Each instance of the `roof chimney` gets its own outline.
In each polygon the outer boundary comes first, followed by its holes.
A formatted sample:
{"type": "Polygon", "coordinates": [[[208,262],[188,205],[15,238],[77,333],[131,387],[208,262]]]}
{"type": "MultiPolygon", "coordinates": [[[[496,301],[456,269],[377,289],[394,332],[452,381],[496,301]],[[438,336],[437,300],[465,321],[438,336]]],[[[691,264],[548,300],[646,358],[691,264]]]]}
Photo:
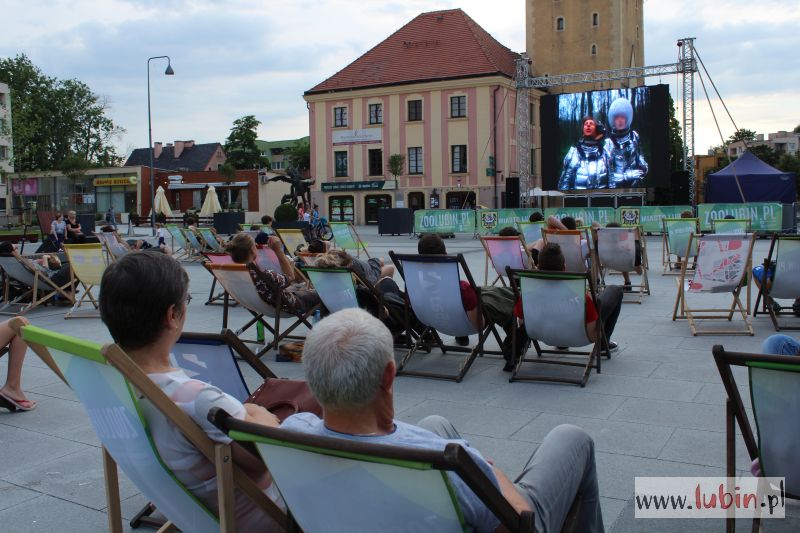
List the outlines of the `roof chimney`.
{"type": "Polygon", "coordinates": [[[154,159],[158,159],[160,156],[162,152],[162,142],[157,142],[153,143],[153,155],[154,159]]]}
{"type": "Polygon", "coordinates": [[[195,143],[195,141],[193,140],[188,140],[184,141],[184,149],[188,149],[194,147],[195,143]]]}
{"type": "Polygon", "coordinates": [[[179,158],[183,151],[185,146],[184,141],[175,140],[174,145],[174,158],[177,159],[179,158]]]}

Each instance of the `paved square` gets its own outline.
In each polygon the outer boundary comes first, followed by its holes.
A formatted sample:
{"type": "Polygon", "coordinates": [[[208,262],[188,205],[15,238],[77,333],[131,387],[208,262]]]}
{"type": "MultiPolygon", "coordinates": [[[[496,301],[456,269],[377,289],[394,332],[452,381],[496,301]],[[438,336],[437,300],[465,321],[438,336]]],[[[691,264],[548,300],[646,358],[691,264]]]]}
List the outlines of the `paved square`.
{"type": "MultiPolygon", "coordinates": [[[[502,371],[502,361],[488,356],[476,362],[462,383],[405,377],[396,379],[396,417],[412,423],[432,413],[448,417],[473,444],[513,478],[547,432],[561,422],[583,426],[595,439],[604,519],[607,531],[722,531],[725,525],[719,520],[634,520],[632,499],[635,476],[724,476],[724,393],[710,352],[713,344],[722,344],[729,350],[759,352],[762,340],[774,332],[768,316],[754,318],[755,337],[691,337],[686,321],[670,321],[676,293],[674,277],[660,275],[660,237],[649,238],[651,296],[645,298],[643,305],[624,305],[614,336],[621,348],[602,364],[602,375],[593,373],[585,389],[565,384],[508,383],[508,374],[502,371]]],[[[86,417],[70,390],[29,350],[23,373],[23,387],[40,405],[31,413],[0,414],[0,533],[48,530],[84,532],[107,530],[100,449],[86,417]]],[[[192,296],[185,331],[217,332],[221,327],[222,306],[204,306],[212,277],[198,264],[186,263],[192,296]]],[[[99,319],[64,320],[65,307],[47,307],[27,315],[35,325],[94,341],[107,342],[111,339],[99,319]]],[[[358,228],[374,256],[388,257],[388,250],[416,254],[416,240],[407,236],[379,237],[375,227],[358,228]]],[[[449,253],[463,253],[477,282],[483,284],[484,256],[480,243],[466,234],[446,241],[449,253]]],[[[765,531],[797,531],[800,527],[800,507],[790,502],[786,520],[766,520],[765,531]]],[[[122,475],[123,514],[129,519],[146,501],[122,475]]],[[[302,377],[302,365],[274,362],[273,352],[264,359],[280,377],[302,377]]],[[[242,309],[232,308],[229,326],[234,329],[245,323],[248,316],[242,309]]],[[[739,438],[737,466],[743,471],[749,468],[743,442],[739,438]]],[[[768,240],[758,240],[753,260],[760,263],[767,252],[768,240]]],[[[256,384],[255,372],[243,369],[252,387],[256,384]]],[[[4,378],[8,358],[1,358],[0,375],[4,378]]],[[[750,522],[740,520],[739,529],[749,531],[750,522]]],[[[710,303],[722,297],[707,297],[710,303]]]]}

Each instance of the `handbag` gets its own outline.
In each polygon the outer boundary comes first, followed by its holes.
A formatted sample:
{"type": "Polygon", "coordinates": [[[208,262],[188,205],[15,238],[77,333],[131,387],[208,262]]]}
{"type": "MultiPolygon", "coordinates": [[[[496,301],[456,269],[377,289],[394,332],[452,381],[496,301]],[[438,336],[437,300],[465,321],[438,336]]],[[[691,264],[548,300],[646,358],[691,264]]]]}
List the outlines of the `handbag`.
{"type": "Polygon", "coordinates": [[[278,417],[281,422],[292,415],[301,412],[310,412],[322,418],[322,407],[314,397],[306,381],[276,378],[267,378],[262,385],[255,390],[245,402],[252,403],[262,406],[278,417]]]}

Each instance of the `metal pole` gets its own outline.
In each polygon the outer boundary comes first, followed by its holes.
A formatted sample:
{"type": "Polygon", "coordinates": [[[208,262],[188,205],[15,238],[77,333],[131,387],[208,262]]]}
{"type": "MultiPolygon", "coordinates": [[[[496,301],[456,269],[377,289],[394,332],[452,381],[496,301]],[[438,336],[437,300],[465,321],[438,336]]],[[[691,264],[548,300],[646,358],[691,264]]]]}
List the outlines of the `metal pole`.
{"type": "Polygon", "coordinates": [[[152,236],[156,236],[155,219],[155,211],[154,162],[154,155],[152,137],[151,107],[150,84],[150,60],[165,58],[168,60],[168,66],[165,75],[172,75],[171,60],[167,55],[163,56],[155,56],[148,58],[147,67],[147,96],[148,118],[148,134],[149,142],[148,146],[149,154],[149,177],[150,185],[151,217],[150,217],[152,236]]]}

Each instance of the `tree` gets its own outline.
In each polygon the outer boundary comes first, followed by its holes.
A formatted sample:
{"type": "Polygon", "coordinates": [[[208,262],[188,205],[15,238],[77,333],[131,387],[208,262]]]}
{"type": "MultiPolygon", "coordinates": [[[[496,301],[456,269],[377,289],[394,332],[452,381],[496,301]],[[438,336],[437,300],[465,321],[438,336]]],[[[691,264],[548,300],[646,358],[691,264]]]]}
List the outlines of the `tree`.
{"type": "Polygon", "coordinates": [[[256,119],[254,115],[248,115],[234,121],[224,147],[227,158],[227,162],[237,169],[249,169],[270,168],[270,164],[268,159],[261,156],[260,151],[256,143],[257,135],[257,129],[261,122],[256,119]]]}
{"type": "Polygon", "coordinates": [[[780,156],[777,152],[767,145],[757,145],[747,148],[751,153],[766,163],[772,166],[777,166],[780,156]]]}
{"type": "Polygon", "coordinates": [[[405,156],[402,154],[393,154],[388,158],[387,165],[387,169],[392,176],[397,180],[398,176],[402,175],[405,168],[405,156]]]}
{"type": "Polygon", "coordinates": [[[675,115],[675,108],[674,101],[670,95],[669,100],[670,105],[669,112],[669,147],[670,167],[672,171],[683,170],[684,154],[684,149],[681,126],[675,115]]]}
{"type": "Polygon", "coordinates": [[[28,171],[59,170],[64,161],[73,156],[83,159],[89,166],[108,166],[121,164],[122,159],[116,152],[113,142],[124,130],[116,125],[107,115],[109,105],[106,99],[92,92],[88,85],[76,79],[62,80],[47,76],[24,55],[0,59],[0,80],[7,82],[11,90],[12,124],[12,138],[14,145],[14,165],[17,172],[28,171]]]}
{"type": "Polygon", "coordinates": [[[739,141],[743,141],[747,142],[754,141],[756,137],[756,132],[752,130],[742,128],[737,131],[729,137],[728,144],[739,141]]]}
{"type": "Polygon", "coordinates": [[[228,162],[226,162],[218,167],[218,173],[228,181],[235,181],[236,175],[236,168],[228,162]]]}
{"type": "Polygon", "coordinates": [[[289,166],[301,172],[301,173],[310,169],[310,144],[308,139],[300,139],[294,143],[291,147],[287,148],[284,153],[289,162],[289,166]]]}
{"type": "Polygon", "coordinates": [[[800,133],[800,125],[798,125],[794,128],[793,132],[796,133],[800,133]]]}

